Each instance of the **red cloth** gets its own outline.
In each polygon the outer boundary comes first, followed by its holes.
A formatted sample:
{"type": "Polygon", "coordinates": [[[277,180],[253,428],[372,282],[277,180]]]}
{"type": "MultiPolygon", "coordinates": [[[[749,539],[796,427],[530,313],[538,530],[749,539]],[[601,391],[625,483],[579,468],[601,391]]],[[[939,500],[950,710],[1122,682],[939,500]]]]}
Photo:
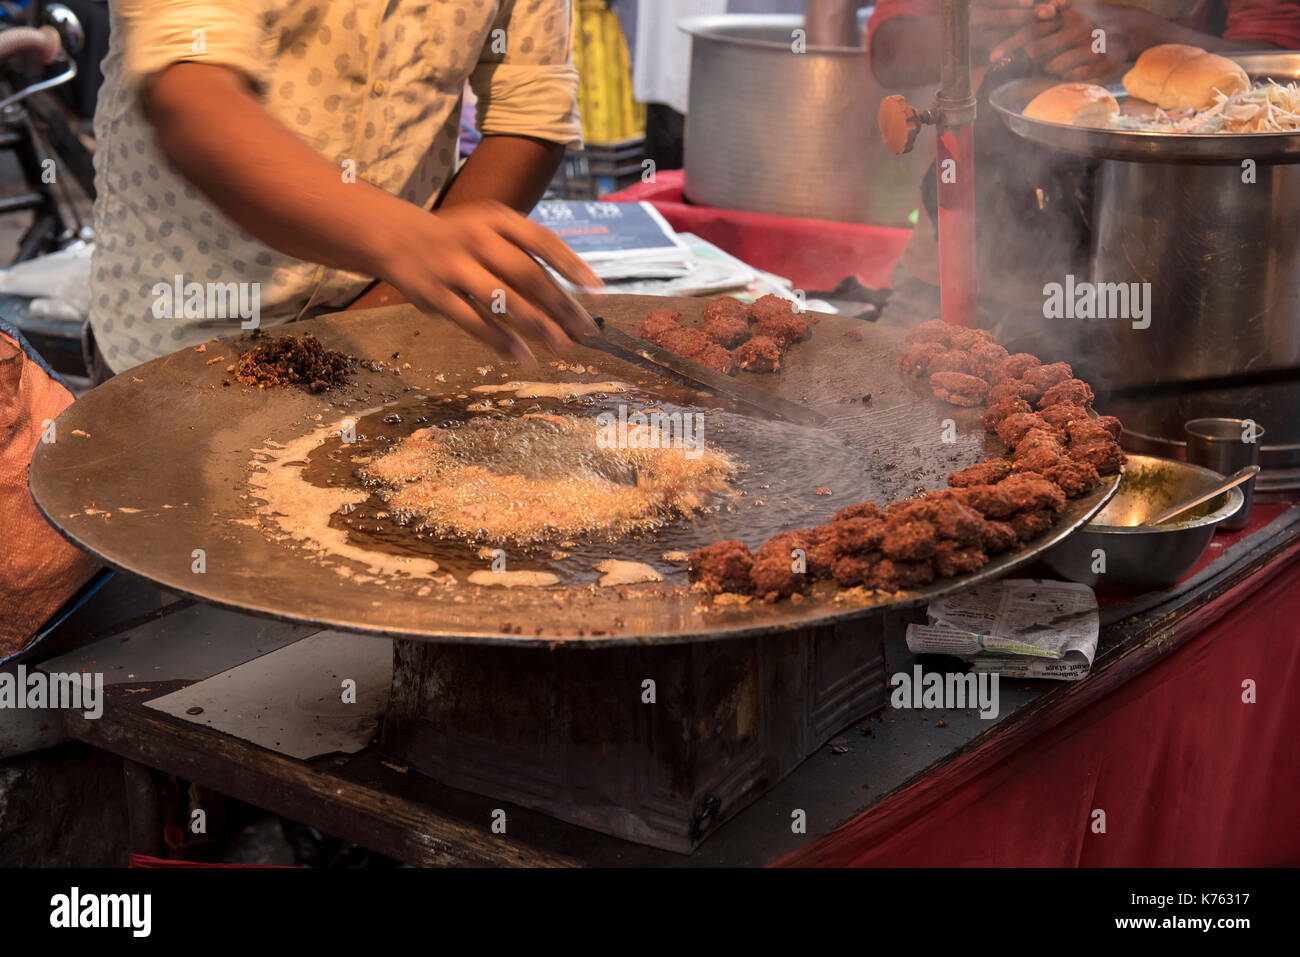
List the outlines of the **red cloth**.
{"type": "MultiPolygon", "coordinates": [[[[1271,866],[1300,864],[1300,768],[1294,738],[1300,719],[1300,609],[1300,545],[1180,626],[1200,633],[1141,674],[1125,682],[1104,670],[1086,680],[1117,685],[1072,715],[1065,708],[1051,729],[1018,733],[1014,727],[874,807],[812,845],[781,860],[777,866],[1271,866]],[[1095,834],[1089,829],[1094,808],[1106,811],[1106,834],[1095,834]],[[1255,680],[1257,704],[1242,703],[1242,681],[1255,680]]],[[[1133,654],[1162,654],[1154,643],[1133,654]]]]}
{"type": "Polygon", "coordinates": [[[280,865],[256,865],[232,863],[206,863],[178,860],[164,859],[136,853],[131,853],[128,866],[133,868],[201,868],[240,869],[252,868],[265,869],[298,869],[280,865]]]}
{"type": "Polygon", "coordinates": [[[653,183],[641,183],[603,198],[608,202],[650,202],[677,231],[694,233],[754,267],[788,278],[796,287],[805,291],[829,291],[851,275],[870,288],[889,288],[890,274],[910,235],[911,230],[755,213],[686,204],[683,197],[683,171],[660,171],[653,183]]]}

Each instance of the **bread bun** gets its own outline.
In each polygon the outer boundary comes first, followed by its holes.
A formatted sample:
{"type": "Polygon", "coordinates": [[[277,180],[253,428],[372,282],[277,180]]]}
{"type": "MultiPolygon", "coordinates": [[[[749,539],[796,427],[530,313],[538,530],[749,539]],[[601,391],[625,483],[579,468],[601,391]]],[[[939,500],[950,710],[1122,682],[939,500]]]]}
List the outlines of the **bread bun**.
{"type": "Polygon", "coordinates": [[[1123,78],[1122,83],[1130,96],[1159,105],[1159,100],[1165,81],[1172,71],[1191,58],[1203,55],[1207,52],[1199,47],[1182,44],[1164,44],[1148,48],[1138,58],[1134,66],[1123,78]]]}
{"type": "Polygon", "coordinates": [[[1234,61],[1212,53],[1207,53],[1187,60],[1173,70],[1166,78],[1157,104],[1163,109],[1202,109],[1213,105],[1217,90],[1227,96],[1250,89],[1251,83],[1250,78],[1242,67],[1234,61]]]}
{"type": "Polygon", "coordinates": [[[1055,85],[1034,97],[1024,109],[1024,116],[1031,119],[1076,126],[1109,127],[1118,112],[1118,102],[1107,90],[1097,85],[1083,82],[1070,82],[1055,85]]]}

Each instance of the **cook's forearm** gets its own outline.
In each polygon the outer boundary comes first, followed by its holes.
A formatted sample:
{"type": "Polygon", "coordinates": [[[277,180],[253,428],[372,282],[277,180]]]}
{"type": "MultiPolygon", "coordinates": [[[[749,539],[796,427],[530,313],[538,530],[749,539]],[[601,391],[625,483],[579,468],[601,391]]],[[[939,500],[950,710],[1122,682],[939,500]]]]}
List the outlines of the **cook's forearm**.
{"type": "Polygon", "coordinates": [[[880,24],[872,34],[869,54],[874,75],[879,83],[888,88],[903,88],[937,81],[939,74],[938,62],[939,20],[937,16],[906,16],[893,18],[880,24]]]}
{"type": "Polygon", "coordinates": [[[1076,8],[1095,22],[1121,32],[1128,49],[1135,56],[1150,47],[1161,44],[1183,44],[1200,47],[1208,51],[1223,52],[1272,48],[1274,44],[1264,41],[1231,39],[1207,33],[1170,21],[1139,8],[1123,5],[1076,4],[1076,8]]]}
{"type": "Polygon", "coordinates": [[[471,201],[488,199],[503,203],[524,214],[528,213],[542,197],[562,162],[565,150],[564,145],[534,138],[517,136],[490,135],[484,137],[463,165],[438,205],[443,207],[471,201]]]}
{"type": "Polygon", "coordinates": [[[160,148],[177,170],[240,227],[272,248],[301,259],[341,269],[379,276],[385,247],[393,240],[393,220],[415,208],[357,178],[348,177],[272,116],[252,92],[241,75],[223,67],[193,63],[176,63],[149,80],[141,95],[160,148]]]}

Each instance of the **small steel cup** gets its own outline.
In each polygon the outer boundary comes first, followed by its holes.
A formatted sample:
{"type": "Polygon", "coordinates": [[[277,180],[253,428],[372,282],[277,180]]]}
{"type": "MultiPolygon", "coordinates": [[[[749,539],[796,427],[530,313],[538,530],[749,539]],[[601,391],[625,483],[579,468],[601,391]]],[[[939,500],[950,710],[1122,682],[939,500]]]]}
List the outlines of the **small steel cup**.
{"type": "MultiPolygon", "coordinates": [[[[1205,467],[1227,476],[1247,466],[1258,463],[1261,441],[1266,432],[1252,420],[1213,417],[1190,420],[1185,425],[1188,463],[1205,467]]],[[[1219,527],[1226,530],[1241,529],[1247,524],[1251,508],[1255,478],[1241,485],[1244,497],[1242,507],[1235,515],[1221,523],[1219,527]]]]}

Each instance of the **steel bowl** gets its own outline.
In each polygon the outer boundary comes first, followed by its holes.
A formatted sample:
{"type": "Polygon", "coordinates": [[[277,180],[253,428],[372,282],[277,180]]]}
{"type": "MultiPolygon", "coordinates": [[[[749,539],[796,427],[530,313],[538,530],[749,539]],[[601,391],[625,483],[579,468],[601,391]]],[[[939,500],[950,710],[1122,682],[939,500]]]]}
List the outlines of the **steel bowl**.
{"type": "Polygon", "coordinates": [[[1142,455],[1130,455],[1116,494],[1094,519],[1061,544],[1044,554],[1041,560],[1059,576],[1094,587],[1099,591],[1145,591],[1173,585],[1193,568],[1208,545],[1218,525],[1238,511],[1244,502],[1240,487],[1233,488],[1178,519],[1153,527],[1141,527],[1143,521],[1194,496],[1225,476],[1211,470],[1175,460],[1142,455]]]}

